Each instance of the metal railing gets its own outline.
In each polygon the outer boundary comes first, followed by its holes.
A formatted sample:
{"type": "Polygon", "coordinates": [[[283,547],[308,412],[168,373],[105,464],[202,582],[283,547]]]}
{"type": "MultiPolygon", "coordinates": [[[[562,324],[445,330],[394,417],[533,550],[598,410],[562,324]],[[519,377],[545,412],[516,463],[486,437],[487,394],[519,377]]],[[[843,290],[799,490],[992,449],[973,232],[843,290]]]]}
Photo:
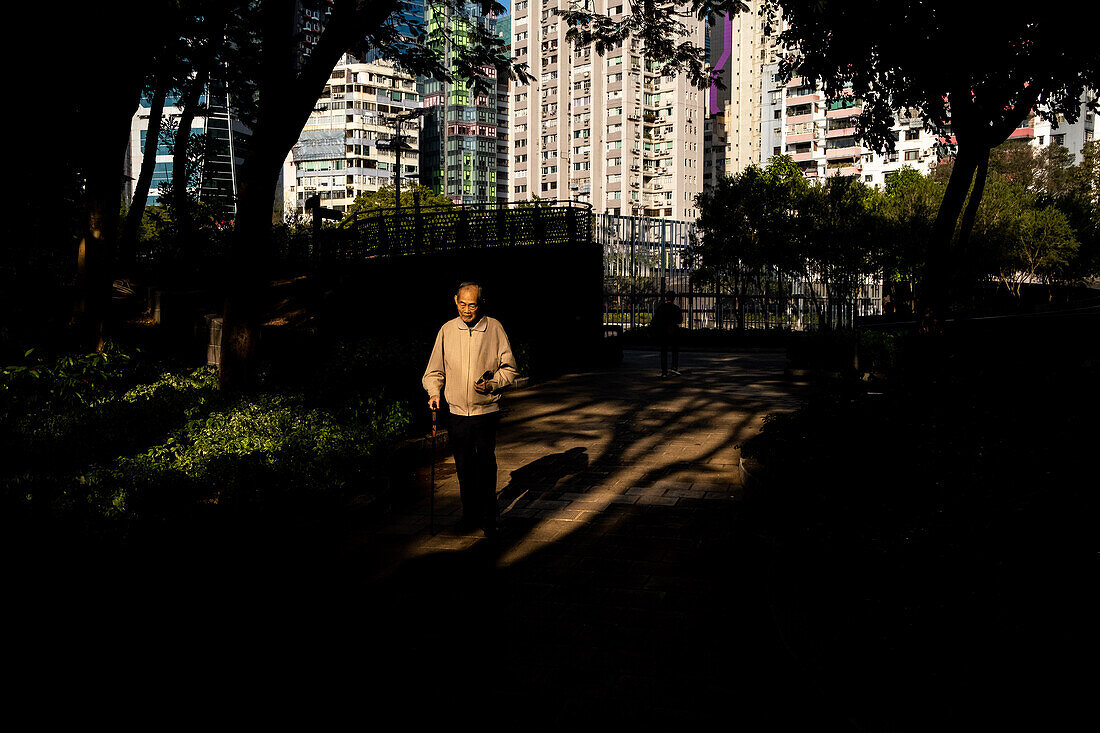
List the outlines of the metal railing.
{"type": "Polygon", "coordinates": [[[684,316],[685,329],[775,328],[793,330],[810,330],[825,326],[851,325],[860,317],[882,314],[882,281],[878,276],[859,276],[832,291],[820,277],[788,277],[773,269],[746,275],[742,288],[720,287],[704,278],[704,271],[695,251],[696,235],[694,222],[600,214],[595,216],[595,238],[603,250],[604,272],[604,324],[632,328],[647,326],[663,293],[673,291],[684,316]]]}
{"type": "Polygon", "coordinates": [[[408,254],[430,254],[491,247],[569,247],[593,245],[593,226],[591,205],[583,202],[539,200],[532,202],[522,202],[420,207],[382,208],[360,213],[342,222],[338,228],[327,231],[328,241],[324,243],[325,256],[339,259],[408,254]]]}

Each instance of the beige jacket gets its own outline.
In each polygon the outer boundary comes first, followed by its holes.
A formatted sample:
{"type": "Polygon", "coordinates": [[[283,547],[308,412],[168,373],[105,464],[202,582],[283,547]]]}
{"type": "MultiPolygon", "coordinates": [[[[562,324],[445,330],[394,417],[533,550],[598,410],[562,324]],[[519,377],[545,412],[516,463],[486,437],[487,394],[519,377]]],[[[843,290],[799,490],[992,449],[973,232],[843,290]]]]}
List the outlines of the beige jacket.
{"type": "Polygon", "coordinates": [[[451,413],[465,416],[491,413],[499,410],[500,392],[515,381],[517,375],[516,364],[507,335],[499,322],[492,317],[484,316],[470,328],[458,317],[446,322],[438,332],[430,359],[422,379],[423,386],[430,397],[442,393],[451,413]],[[480,394],[474,390],[474,383],[487,371],[492,371],[494,387],[490,395],[480,394]]]}

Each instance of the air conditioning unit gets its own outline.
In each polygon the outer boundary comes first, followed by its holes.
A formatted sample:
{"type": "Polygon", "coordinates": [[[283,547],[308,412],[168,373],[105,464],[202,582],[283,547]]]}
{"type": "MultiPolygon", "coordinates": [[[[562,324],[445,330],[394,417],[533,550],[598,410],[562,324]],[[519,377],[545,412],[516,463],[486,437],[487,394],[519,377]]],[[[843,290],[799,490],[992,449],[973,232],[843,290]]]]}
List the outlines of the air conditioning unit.
{"type": "Polygon", "coordinates": [[[590,72],[589,71],[585,71],[583,74],[584,77],[587,78],[590,76],[590,72]]]}

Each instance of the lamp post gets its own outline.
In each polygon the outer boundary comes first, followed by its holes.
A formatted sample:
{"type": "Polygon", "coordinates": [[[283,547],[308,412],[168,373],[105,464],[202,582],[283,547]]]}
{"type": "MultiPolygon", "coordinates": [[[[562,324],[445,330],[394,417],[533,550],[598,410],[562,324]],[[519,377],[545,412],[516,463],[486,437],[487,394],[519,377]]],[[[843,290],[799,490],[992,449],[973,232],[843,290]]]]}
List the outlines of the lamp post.
{"type": "Polygon", "coordinates": [[[402,176],[401,153],[405,146],[405,137],[403,133],[404,124],[409,121],[420,117],[426,112],[426,108],[421,107],[412,109],[407,112],[396,115],[392,120],[395,131],[395,138],[385,147],[392,148],[395,154],[395,163],[396,167],[395,176],[395,215],[400,215],[401,174],[402,176]]]}

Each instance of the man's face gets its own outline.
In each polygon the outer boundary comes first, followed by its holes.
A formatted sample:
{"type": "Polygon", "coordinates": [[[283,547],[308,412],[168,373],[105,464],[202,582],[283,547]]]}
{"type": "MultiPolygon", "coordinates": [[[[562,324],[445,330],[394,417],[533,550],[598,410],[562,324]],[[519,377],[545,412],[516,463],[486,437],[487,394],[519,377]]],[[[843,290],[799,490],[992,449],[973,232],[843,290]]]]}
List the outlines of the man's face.
{"type": "Polygon", "coordinates": [[[479,289],[475,287],[465,287],[455,297],[455,301],[459,315],[463,322],[471,325],[477,322],[478,318],[479,305],[478,301],[479,297],[479,289]]]}

